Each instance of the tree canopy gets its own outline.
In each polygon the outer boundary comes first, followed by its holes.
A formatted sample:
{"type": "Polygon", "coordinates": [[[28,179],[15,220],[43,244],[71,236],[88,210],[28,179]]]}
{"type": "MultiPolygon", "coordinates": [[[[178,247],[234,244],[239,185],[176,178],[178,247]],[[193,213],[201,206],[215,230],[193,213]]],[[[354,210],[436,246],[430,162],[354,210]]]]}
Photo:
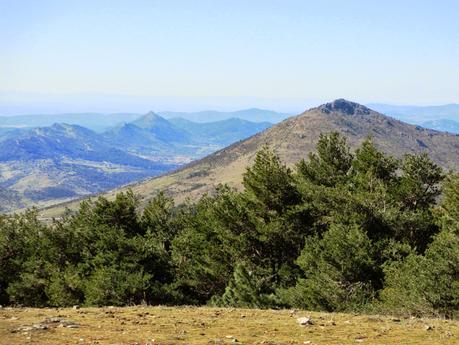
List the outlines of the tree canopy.
{"type": "Polygon", "coordinates": [[[446,173],[425,155],[407,155],[400,159],[385,155],[369,137],[352,153],[343,135],[332,133],[321,135],[315,152],[291,168],[282,163],[276,152],[266,145],[261,149],[243,176],[243,189],[219,186],[213,195],[205,195],[196,202],[177,205],[165,193],[159,193],[145,205],[130,191],[118,194],[112,200],[103,197],[82,202],[79,210],[49,224],[39,222],[36,209],[21,214],[0,216],[0,304],[38,306],[160,304],[210,304],[224,306],[267,308],[295,307],[329,311],[373,311],[415,315],[458,316],[459,306],[459,174],[446,173]]]}

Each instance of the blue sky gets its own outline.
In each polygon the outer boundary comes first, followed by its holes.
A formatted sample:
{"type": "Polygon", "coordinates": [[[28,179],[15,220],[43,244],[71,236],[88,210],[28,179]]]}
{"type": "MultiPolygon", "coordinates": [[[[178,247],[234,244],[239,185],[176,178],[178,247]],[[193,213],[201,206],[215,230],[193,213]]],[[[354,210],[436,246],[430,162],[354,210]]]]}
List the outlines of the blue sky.
{"type": "Polygon", "coordinates": [[[151,109],[159,110],[236,109],[249,106],[262,107],[285,111],[298,111],[315,104],[342,97],[364,103],[379,102],[402,104],[434,104],[459,102],[459,1],[368,1],[276,1],[272,0],[190,1],[120,1],[112,0],[46,1],[0,0],[0,112],[39,111],[141,111],[151,109]]]}

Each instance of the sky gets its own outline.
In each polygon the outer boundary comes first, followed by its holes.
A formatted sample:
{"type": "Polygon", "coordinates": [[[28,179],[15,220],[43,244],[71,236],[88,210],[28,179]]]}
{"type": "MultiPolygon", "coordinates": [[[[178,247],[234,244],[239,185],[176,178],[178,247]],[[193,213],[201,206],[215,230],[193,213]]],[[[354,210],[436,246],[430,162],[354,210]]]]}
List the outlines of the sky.
{"type": "Polygon", "coordinates": [[[6,115],[15,113],[95,111],[102,112],[164,110],[190,111],[210,109],[229,110],[251,107],[259,107],[288,112],[300,111],[310,106],[339,98],[345,98],[363,103],[413,104],[417,105],[459,103],[459,0],[340,1],[248,0],[178,1],[104,0],[52,1],[0,0],[0,114],[6,115]]]}

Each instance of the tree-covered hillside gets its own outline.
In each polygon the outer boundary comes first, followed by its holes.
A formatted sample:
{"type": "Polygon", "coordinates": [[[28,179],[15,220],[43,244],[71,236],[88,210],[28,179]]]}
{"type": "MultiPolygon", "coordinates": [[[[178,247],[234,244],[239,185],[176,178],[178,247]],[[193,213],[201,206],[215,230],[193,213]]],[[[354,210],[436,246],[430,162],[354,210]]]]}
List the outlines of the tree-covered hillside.
{"type": "Polygon", "coordinates": [[[344,137],[337,133],[321,135],[314,152],[290,169],[282,163],[276,153],[266,146],[259,151],[252,166],[248,167],[243,178],[243,190],[239,191],[221,185],[215,193],[203,196],[198,202],[176,205],[161,192],[140,210],[138,198],[131,192],[121,193],[112,201],[102,198],[81,203],[79,211],[47,225],[40,223],[34,210],[22,215],[2,216],[0,223],[0,303],[36,306],[96,305],[163,304],[209,304],[223,306],[274,308],[293,307],[328,311],[387,312],[405,315],[430,315],[454,317],[459,313],[459,174],[447,174],[424,154],[406,155],[401,160],[388,156],[377,149],[370,138],[363,142],[356,151],[351,152],[344,137]]]}

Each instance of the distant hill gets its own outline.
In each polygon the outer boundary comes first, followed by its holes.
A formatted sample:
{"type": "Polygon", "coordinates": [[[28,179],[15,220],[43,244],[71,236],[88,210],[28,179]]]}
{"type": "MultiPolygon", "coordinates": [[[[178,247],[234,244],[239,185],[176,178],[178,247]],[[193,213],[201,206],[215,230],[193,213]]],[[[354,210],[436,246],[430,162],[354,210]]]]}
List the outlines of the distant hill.
{"type": "Polygon", "coordinates": [[[269,110],[254,108],[248,109],[230,112],[213,111],[187,112],[170,112],[172,111],[160,112],[159,114],[167,119],[176,118],[181,118],[195,122],[213,122],[236,118],[252,122],[261,122],[278,123],[286,118],[290,115],[269,110]]]}
{"type": "Polygon", "coordinates": [[[220,121],[205,123],[197,123],[181,118],[171,118],[169,122],[188,133],[190,138],[195,142],[200,143],[209,143],[224,147],[244,138],[249,137],[254,134],[262,131],[272,126],[271,122],[252,122],[238,118],[232,118],[220,121]]]}
{"type": "Polygon", "coordinates": [[[189,143],[192,139],[187,131],[174,125],[174,124],[160,116],[150,111],[149,113],[136,120],[131,123],[140,128],[149,132],[153,135],[159,140],[164,141],[171,143],[189,143]]]}
{"type": "MultiPolygon", "coordinates": [[[[292,117],[256,135],[218,151],[177,171],[158,178],[151,179],[129,186],[142,197],[145,202],[161,189],[180,202],[188,197],[195,198],[207,192],[211,192],[220,183],[227,183],[238,188],[241,184],[242,175],[248,165],[252,162],[258,150],[266,143],[275,149],[286,164],[291,165],[314,150],[320,134],[337,131],[346,136],[351,147],[356,148],[367,136],[372,136],[377,147],[389,154],[399,157],[407,153],[428,153],[432,159],[445,168],[459,170],[459,136],[411,125],[379,113],[359,104],[340,99],[309,110],[297,116],[292,117]]],[[[45,216],[59,213],[59,208],[44,211],[45,216]]],[[[118,189],[106,194],[109,198],[122,189],[118,189]]]]}
{"type": "Polygon", "coordinates": [[[192,154],[184,146],[192,144],[192,140],[189,134],[155,113],[149,111],[149,113],[131,122],[118,125],[114,128],[103,133],[104,138],[113,145],[127,149],[131,151],[143,154],[152,155],[168,156],[179,155],[186,153],[192,154]]]}
{"type": "Polygon", "coordinates": [[[119,125],[103,134],[104,139],[113,145],[139,154],[163,157],[184,156],[196,159],[222,148],[230,144],[250,136],[271,126],[269,122],[258,123],[234,118],[215,122],[201,123],[191,121],[181,118],[173,118],[168,120],[150,111],[149,113],[129,123],[119,125]]]}
{"type": "Polygon", "coordinates": [[[446,132],[455,133],[459,133],[459,121],[457,121],[446,119],[437,119],[439,120],[435,120],[427,121],[422,124],[424,127],[446,132]]]}
{"type": "Polygon", "coordinates": [[[383,104],[368,104],[368,107],[382,113],[413,124],[422,124],[428,121],[433,121],[442,119],[449,120],[459,121],[459,104],[450,104],[435,106],[403,106],[383,104]]]}

